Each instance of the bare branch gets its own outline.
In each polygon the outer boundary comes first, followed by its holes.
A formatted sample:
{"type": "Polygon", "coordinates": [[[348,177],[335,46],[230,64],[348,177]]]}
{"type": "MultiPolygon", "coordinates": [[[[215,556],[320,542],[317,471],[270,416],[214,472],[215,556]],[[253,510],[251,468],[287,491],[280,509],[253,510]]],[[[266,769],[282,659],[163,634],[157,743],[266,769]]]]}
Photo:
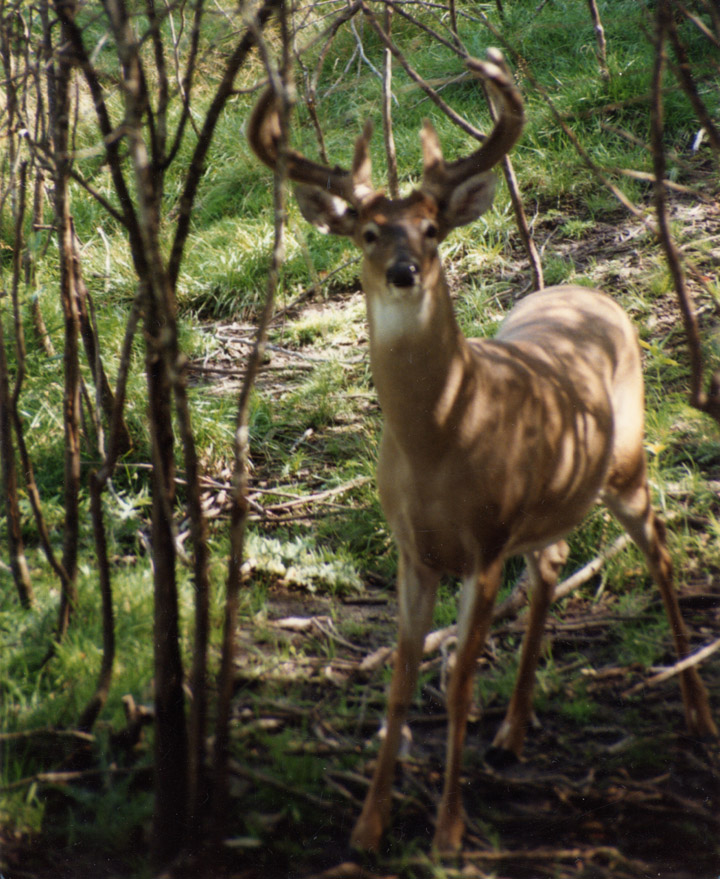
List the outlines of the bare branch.
{"type": "MultiPolygon", "coordinates": [[[[283,38],[283,54],[280,71],[268,70],[271,82],[276,82],[281,90],[277,94],[280,129],[279,153],[274,180],[274,244],[263,309],[258,322],[255,343],[249,358],[239,397],[235,431],[233,484],[230,533],[231,553],[228,572],[221,665],[218,684],[218,700],[214,757],[214,812],[218,829],[223,825],[228,794],[227,785],[227,771],[229,756],[229,728],[239,591],[242,579],[242,565],[244,553],[244,540],[250,507],[248,497],[249,465],[249,407],[251,394],[263,356],[265,344],[274,306],[275,294],[284,257],[285,205],[285,191],[287,172],[288,121],[291,103],[287,82],[289,74],[289,42],[284,4],[280,12],[280,21],[283,38]]],[[[269,61],[269,53],[266,48],[263,54],[269,61]]]]}
{"type": "Polygon", "coordinates": [[[714,123],[700,95],[690,69],[690,64],[686,48],[680,39],[674,17],[670,14],[668,24],[668,34],[674,50],[677,61],[675,71],[685,93],[708,137],[712,148],[720,158],[720,132],[714,123]]]}
{"type": "Polygon", "coordinates": [[[464,131],[477,140],[483,140],[485,135],[452,109],[422,77],[411,66],[399,48],[391,41],[367,3],[363,3],[363,12],[387,49],[396,57],[408,75],[442,111],[449,118],[464,131]]]}
{"type": "MultiPolygon", "coordinates": [[[[183,191],[178,204],[178,218],[168,265],[169,282],[174,290],[176,285],[185,244],[190,230],[190,216],[199,183],[205,167],[205,159],[220,115],[227,101],[232,94],[234,81],[237,73],[255,44],[255,37],[251,30],[247,30],[228,60],[213,99],[206,115],[190,164],[183,191]]],[[[256,15],[257,27],[262,28],[283,0],[265,0],[256,15]]]]}
{"type": "Polygon", "coordinates": [[[670,272],[672,276],[682,317],[689,350],[691,370],[690,402],[696,408],[710,415],[720,424],[720,388],[716,379],[711,382],[710,390],[707,394],[703,388],[704,376],[704,361],[695,307],[690,292],[687,287],[679,254],[673,240],[668,220],[665,187],[665,161],[663,139],[662,81],[666,63],[666,40],[671,28],[672,12],[668,0],[662,0],[658,4],[655,55],[652,80],[653,99],[651,105],[651,137],[655,178],[654,189],[654,201],[658,224],[658,235],[667,259],[670,272]]]}
{"type": "Polygon", "coordinates": [[[598,60],[601,78],[607,81],[610,79],[610,72],[607,63],[607,49],[604,30],[600,16],[596,0],[588,0],[588,4],[593,22],[596,38],[597,49],[596,53],[598,60]]]}
{"type": "MultiPolygon", "coordinates": [[[[383,95],[383,131],[387,161],[388,185],[389,196],[397,199],[399,192],[397,161],[392,125],[392,53],[386,45],[384,52],[383,95]]],[[[385,6],[385,32],[390,36],[392,23],[392,6],[385,6]]]]}

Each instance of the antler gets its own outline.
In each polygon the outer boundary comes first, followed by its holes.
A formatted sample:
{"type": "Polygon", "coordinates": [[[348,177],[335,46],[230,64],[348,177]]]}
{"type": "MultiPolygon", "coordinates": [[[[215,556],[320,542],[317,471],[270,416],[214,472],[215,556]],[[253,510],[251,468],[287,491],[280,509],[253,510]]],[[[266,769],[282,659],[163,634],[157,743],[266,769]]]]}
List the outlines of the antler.
{"type": "MultiPolygon", "coordinates": [[[[519,137],[524,123],[523,103],[501,51],[491,48],[487,50],[488,61],[467,58],[468,67],[487,82],[500,104],[499,118],[492,132],[478,149],[470,155],[446,164],[444,160],[437,135],[431,124],[426,121],[421,135],[424,156],[423,191],[442,200],[448,192],[469,177],[489,169],[507,154],[519,137]]],[[[293,149],[287,149],[288,177],[298,183],[316,187],[340,198],[356,208],[375,192],[371,179],[371,165],[368,147],[373,125],[368,121],[356,142],[352,168],[348,171],[338,166],[332,168],[308,159],[293,149]]],[[[272,88],[268,88],[261,96],[252,114],[248,129],[248,140],[257,157],[272,169],[277,166],[280,125],[277,101],[272,88]]]]}
{"type": "Polygon", "coordinates": [[[524,124],[523,102],[502,54],[497,48],[488,48],[486,62],[469,57],[466,62],[469,69],[485,80],[497,99],[500,107],[498,120],[493,130],[480,147],[470,155],[448,163],[444,161],[437,134],[429,121],[425,122],[421,137],[423,146],[424,168],[422,189],[433,196],[443,195],[469,177],[490,169],[507,154],[518,139],[524,124]]]}
{"type": "MultiPolygon", "coordinates": [[[[371,165],[368,147],[372,131],[372,123],[368,120],[362,133],[356,141],[352,169],[348,171],[338,166],[332,168],[308,159],[293,149],[288,149],[286,154],[288,175],[294,182],[317,187],[339,197],[352,205],[357,206],[375,191],[371,179],[371,165]]],[[[280,123],[277,100],[272,88],[268,88],[261,96],[251,116],[248,128],[248,139],[253,150],[261,161],[274,170],[278,160],[278,147],[280,139],[280,123]]]]}

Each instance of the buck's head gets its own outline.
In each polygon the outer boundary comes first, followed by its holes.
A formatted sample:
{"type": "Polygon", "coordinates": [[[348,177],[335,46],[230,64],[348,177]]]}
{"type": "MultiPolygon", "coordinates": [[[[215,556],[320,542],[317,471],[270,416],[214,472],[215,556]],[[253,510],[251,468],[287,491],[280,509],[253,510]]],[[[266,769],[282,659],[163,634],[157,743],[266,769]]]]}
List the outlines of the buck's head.
{"type": "MultiPolygon", "coordinates": [[[[486,63],[470,59],[467,66],[486,81],[495,95],[499,110],[498,123],[481,147],[470,155],[452,162],[445,162],[436,132],[429,122],[425,122],[421,135],[423,154],[423,173],[421,185],[405,198],[390,199],[372,186],[369,146],[372,127],[368,123],[356,142],[352,166],[349,171],[320,165],[291,150],[287,154],[288,176],[297,183],[296,196],[304,217],[323,232],[350,237],[363,253],[363,286],[368,296],[377,291],[393,296],[402,297],[436,286],[441,269],[437,247],[452,229],[473,222],[492,204],[496,178],[490,169],[508,152],[519,136],[523,125],[522,101],[499,50],[489,50],[486,63]]],[[[273,94],[269,89],[260,99],[251,119],[248,136],[252,147],[260,159],[273,168],[277,162],[279,121],[273,94]]]]}

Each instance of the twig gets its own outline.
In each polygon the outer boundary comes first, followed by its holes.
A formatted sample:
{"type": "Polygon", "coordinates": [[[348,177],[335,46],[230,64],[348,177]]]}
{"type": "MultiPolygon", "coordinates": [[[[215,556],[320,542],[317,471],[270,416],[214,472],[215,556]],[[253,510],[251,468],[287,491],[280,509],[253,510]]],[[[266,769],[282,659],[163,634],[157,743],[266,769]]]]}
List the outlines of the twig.
{"type": "MultiPolygon", "coordinates": [[[[651,153],[651,146],[644,140],[628,131],[617,126],[601,120],[600,123],[600,128],[625,140],[632,144],[645,150],[651,153]]],[[[687,170],[692,170],[696,167],[694,163],[685,160],[675,151],[670,151],[669,154],[672,159],[673,163],[687,170]]]]}
{"type": "Polygon", "coordinates": [[[364,50],[362,39],[357,30],[354,19],[350,21],[350,26],[356,41],[356,44],[360,57],[365,63],[374,75],[383,83],[383,73],[375,67],[366,54],[364,50]]]}
{"type": "Polygon", "coordinates": [[[321,285],[327,285],[332,278],[353,264],[359,263],[361,257],[354,257],[316,281],[302,293],[288,304],[276,311],[271,321],[271,325],[277,322],[287,315],[293,309],[302,302],[316,293],[321,285]]]}
{"type": "MultiPolygon", "coordinates": [[[[715,204],[715,200],[712,196],[708,196],[697,188],[683,185],[667,179],[662,181],[666,188],[681,193],[693,196],[696,199],[707,204],[715,204]]],[[[617,168],[617,173],[630,178],[646,182],[654,182],[655,178],[654,174],[633,169],[621,168],[617,168]]]]}
{"type": "MultiPolygon", "coordinates": [[[[656,236],[657,231],[651,222],[604,173],[593,161],[573,131],[568,125],[564,117],[557,109],[548,93],[533,76],[526,60],[484,14],[478,13],[474,18],[483,23],[497,41],[514,61],[516,65],[522,69],[524,76],[546,103],[554,117],[584,163],[593,174],[615,197],[624,207],[641,221],[656,236]]],[[[408,13],[403,13],[408,19],[415,21],[408,13]]]]}
{"type": "MultiPolygon", "coordinates": [[[[383,99],[383,131],[387,161],[388,189],[390,197],[394,199],[398,197],[399,193],[397,159],[392,124],[392,53],[386,45],[384,52],[383,99]]],[[[392,24],[392,6],[385,6],[385,30],[390,36],[392,24]]]]}
{"type": "Polygon", "coordinates": [[[717,7],[717,4],[709,6],[709,10],[713,16],[718,30],[718,35],[714,34],[706,24],[697,16],[692,13],[678,0],[676,0],[676,5],[685,17],[688,18],[703,35],[714,44],[716,48],[720,49],[720,11],[717,7]]]}
{"type": "Polygon", "coordinates": [[[321,616],[311,617],[291,617],[267,621],[272,627],[284,629],[295,632],[306,632],[314,629],[320,632],[324,636],[354,652],[364,652],[364,649],[343,638],[335,629],[331,617],[321,616]]]}
{"type": "Polygon", "coordinates": [[[238,401],[234,448],[234,465],[230,533],[231,554],[228,569],[220,671],[218,683],[216,733],[213,759],[214,791],[213,811],[218,830],[224,825],[229,794],[227,779],[229,759],[231,703],[234,689],[234,667],[236,647],[236,634],[246,530],[249,512],[248,495],[249,465],[249,416],[251,395],[262,360],[281,270],[284,261],[285,207],[285,185],[287,177],[286,156],[290,99],[287,83],[290,65],[290,44],[285,6],[281,5],[279,27],[282,39],[282,57],[280,71],[276,70],[270,62],[267,48],[257,25],[251,31],[265,63],[270,80],[275,86],[279,104],[280,141],[277,166],[274,177],[274,242],[264,304],[258,323],[255,344],[250,354],[238,401]]]}
{"type": "MultiPolygon", "coordinates": [[[[256,786],[260,785],[273,788],[291,797],[305,802],[316,808],[326,810],[328,806],[327,800],[313,795],[301,789],[289,785],[264,772],[250,769],[234,760],[228,760],[228,768],[234,775],[252,782],[256,786]]],[[[334,804],[333,808],[342,810],[342,805],[334,804]]]]}
{"type": "Polygon", "coordinates": [[[273,504],[262,508],[264,512],[279,512],[293,508],[325,500],[330,497],[333,497],[351,490],[372,481],[371,477],[358,477],[342,485],[331,488],[311,495],[303,496],[297,496],[288,501],[283,503],[273,504]]]}
{"type": "Polygon", "coordinates": [[[319,53],[312,76],[308,77],[306,68],[302,61],[302,54],[308,47],[295,53],[302,70],[306,87],[306,106],[314,126],[319,147],[320,156],[324,164],[329,164],[326,152],[323,133],[317,113],[316,106],[317,89],[320,76],[324,63],[338,31],[342,25],[356,14],[360,7],[359,0],[357,0],[343,12],[335,17],[324,35],[325,41],[319,53]]]}
{"type": "Polygon", "coordinates": [[[610,81],[610,72],[607,63],[607,50],[604,30],[597,5],[596,0],[588,0],[588,4],[593,22],[594,29],[596,37],[597,49],[596,53],[598,61],[601,76],[603,80],[610,81]]]}
{"type": "MultiPolygon", "coordinates": [[[[554,602],[565,597],[585,583],[599,572],[607,561],[616,555],[630,542],[629,535],[623,534],[581,569],[556,586],[553,598],[554,602]]],[[[530,583],[526,572],[522,573],[509,596],[493,609],[493,623],[512,617],[527,603],[527,590],[530,583]]],[[[426,636],[423,647],[423,653],[427,655],[441,648],[457,634],[457,624],[431,632],[426,636]]],[[[389,659],[395,651],[389,648],[382,648],[366,656],[361,665],[363,671],[372,671],[389,659]]]]}
{"type": "Polygon", "coordinates": [[[654,686],[680,674],[686,670],[699,664],[705,660],[720,649],[720,637],[714,641],[702,648],[678,661],[672,666],[668,667],[646,680],[639,683],[628,690],[622,695],[626,696],[631,696],[641,691],[647,686],[654,686]]]}
{"type": "MultiPolygon", "coordinates": [[[[464,131],[472,137],[478,140],[484,139],[484,134],[452,109],[425,80],[411,66],[401,51],[388,36],[367,3],[363,3],[363,11],[366,17],[386,47],[397,59],[405,70],[407,74],[441,110],[449,118],[464,131]]],[[[402,14],[414,21],[406,12],[402,14]]]]}
{"type": "Polygon", "coordinates": [[[91,744],[95,742],[95,737],[91,734],[80,730],[70,729],[37,728],[35,729],[15,731],[6,733],[0,731],[0,742],[12,742],[48,738],[53,739],[68,740],[83,744],[91,744]]]}
{"type": "MultiPolygon", "coordinates": [[[[512,162],[509,156],[505,155],[502,159],[501,164],[511,200],[518,230],[531,267],[532,277],[532,290],[541,290],[544,286],[544,281],[541,258],[534,240],[525,212],[519,186],[512,162]]],[[[497,114],[488,89],[483,87],[492,120],[497,122],[497,114]]]]}
{"type": "Polygon", "coordinates": [[[624,549],[630,541],[628,534],[622,534],[608,547],[586,565],[557,586],[554,592],[554,601],[563,598],[596,575],[602,568],[606,562],[624,549]]]}
{"type": "Polygon", "coordinates": [[[0,790],[7,792],[38,784],[53,786],[60,786],[83,781],[111,776],[126,775],[137,770],[130,768],[106,767],[107,768],[73,771],[40,772],[28,777],[23,778],[1,787],[0,790]]]}
{"type": "Polygon", "coordinates": [[[682,317],[689,350],[691,373],[690,401],[693,406],[709,415],[720,425],[720,374],[713,375],[707,392],[703,389],[704,377],[704,362],[696,313],[690,292],[687,287],[679,255],[671,234],[667,213],[665,186],[665,162],[663,140],[662,82],[666,63],[666,37],[671,28],[672,10],[667,0],[658,3],[655,57],[652,80],[651,125],[651,138],[655,179],[654,194],[655,208],[658,221],[658,233],[673,280],[682,317]]]}
{"type": "Polygon", "coordinates": [[[643,870],[643,875],[649,873],[649,867],[642,861],[628,858],[617,848],[610,846],[592,846],[563,849],[543,848],[524,850],[518,849],[494,851],[470,852],[464,852],[462,857],[474,863],[480,863],[519,862],[525,864],[532,861],[549,862],[565,861],[585,863],[600,858],[610,861],[613,865],[620,864],[643,870]]]}
{"type": "Polygon", "coordinates": [[[720,132],[714,123],[700,95],[690,69],[690,64],[687,51],[680,39],[674,17],[670,15],[667,21],[668,33],[678,61],[674,71],[686,95],[709,139],[711,146],[717,157],[720,157],[720,132]]]}
{"type": "Polygon", "coordinates": [[[273,524],[281,524],[291,522],[301,522],[329,517],[340,512],[357,512],[357,508],[344,505],[327,504],[324,509],[320,510],[299,512],[294,514],[282,515],[277,516],[262,514],[249,514],[248,520],[252,522],[265,522],[273,524]]]}

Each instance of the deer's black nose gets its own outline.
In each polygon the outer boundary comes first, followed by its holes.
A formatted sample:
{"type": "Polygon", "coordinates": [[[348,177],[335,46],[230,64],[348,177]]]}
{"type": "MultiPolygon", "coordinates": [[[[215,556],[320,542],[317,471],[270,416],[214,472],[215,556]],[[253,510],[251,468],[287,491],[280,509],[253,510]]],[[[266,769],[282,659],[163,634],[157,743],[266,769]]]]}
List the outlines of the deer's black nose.
{"type": "Polygon", "coordinates": [[[408,288],[414,286],[418,278],[419,268],[417,264],[410,260],[403,260],[395,263],[387,269],[386,278],[388,284],[402,288],[408,288]]]}

